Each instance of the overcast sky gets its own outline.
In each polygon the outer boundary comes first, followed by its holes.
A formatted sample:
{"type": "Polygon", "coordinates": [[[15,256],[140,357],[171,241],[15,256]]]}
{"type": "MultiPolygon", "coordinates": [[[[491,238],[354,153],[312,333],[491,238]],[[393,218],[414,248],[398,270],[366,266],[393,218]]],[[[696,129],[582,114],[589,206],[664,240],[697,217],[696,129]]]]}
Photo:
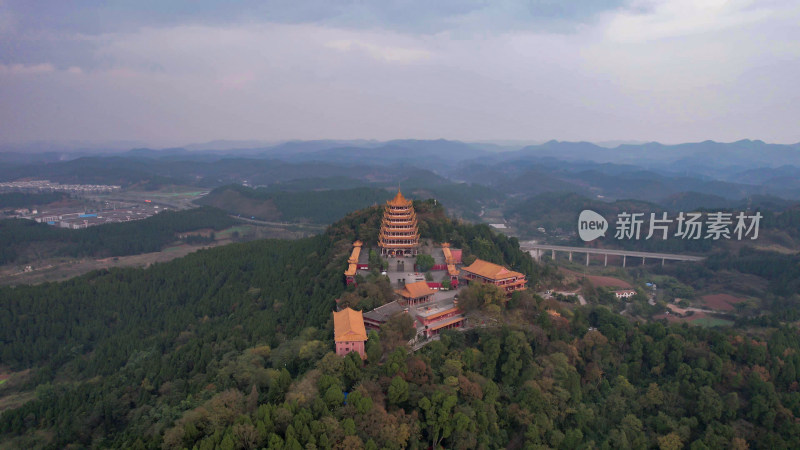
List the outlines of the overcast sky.
{"type": "Polygon", "coordinates": [[[466,140],[654,140],[667,143],[707,140],[730,141],[746,138],[782,143],[800,142],[800,3],[796,0],[723,1],[707,0],[642,1],[584,0],[428,0],[278,1],[140,0],[103,2],[70,0],[0,0],[0,142],[39,140],[134,140],[162,146],[221,139],[345,139],[442,138],[466,140]]]}

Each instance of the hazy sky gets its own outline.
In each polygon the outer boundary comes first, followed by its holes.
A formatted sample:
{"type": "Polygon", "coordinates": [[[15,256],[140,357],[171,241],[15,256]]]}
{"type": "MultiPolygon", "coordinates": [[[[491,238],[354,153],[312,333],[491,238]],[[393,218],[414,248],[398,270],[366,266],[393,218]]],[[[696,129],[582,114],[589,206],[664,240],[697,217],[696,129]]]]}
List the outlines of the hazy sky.
{"type": "Polygon", "coordinates": [[[656,140],[667,143],[707,140],[730,141],[747,138],[783,143],[800,142],[800,3],[796,0],[723,1],[705,0],[644,1],[486,0],[221,1],[195,0],[80,1],[75,0],[0,0],[0,141],[53,140],[137,140],[160,146],[219,139],[442,138],[469,140],[656,140]]]}

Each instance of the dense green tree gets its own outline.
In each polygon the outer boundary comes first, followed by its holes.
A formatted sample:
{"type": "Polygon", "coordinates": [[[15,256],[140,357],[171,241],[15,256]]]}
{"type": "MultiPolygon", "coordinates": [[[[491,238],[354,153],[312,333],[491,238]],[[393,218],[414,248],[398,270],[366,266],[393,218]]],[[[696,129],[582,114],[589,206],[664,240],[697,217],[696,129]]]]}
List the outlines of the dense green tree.
{"type": "MultiPolygon", "coordinates": [[[[32,400],[3,412],[0,418],[0,446],[12,448],[362,448],[736,448],[800,448],[800,396],[789,365],[797,369],[800,340],[795,327],[777,322],[764,327],[709,329],[654,322],[634,322],[604,306],[565,305],[518,293],[505,305],[495,299],[472,311],[479,317],[493,316],[473,329],[447,332],[413,353],[404,345],[414,329],[398,321],[369,336],[366,365],[355,352],[343,358],[333,353],[331,312],[336,300],[352,293],[365,303],[378,289],[375,281],[364,296],[356,289],[345,291],[342,273],[353,239],[371,234],[379,223],[379,207],[352,214],[321,236],[292,242],[261,241],[198,252],[180,260],[148,268],[97,272],[62,283],[0,289],[0,357],[13,374],[0,388],[0,393],[31,395],[32,400]]],[[[464,249],[479,248],[483,255],[524,267],[528,264],[512,240],[495,235],[491,230],[437,219],[437,205],[420,201],[419,217],[431,235],[438,234],[464,249]]],[[[531,277],[544,270],[531,265],[531,277]]]]}
{"type": "Polygon", "coordinates": [[[408,400],[409,394],[409,388],[408,383],[398,376],[395,376],[392,380],[389,386],[388,390],[387,397],[390,403],[391,404],[399,406],[408,400]]]}
{"type": "Polygon", "coordinates": [[[447,438],[458,428],[467,426],[461,420],[463,415],[457,414],[453,414],[453,410],[457,403],[457,396],[440,391],[436,391],[431,398],[424,397],[419,401],[419,406],[424,416],[424,421],[430,445],[434,448],[438,448],[442,441],[447,438]]]}
{"type": "Polygon", "coordinates": [[[379,363],[383,354],[383,351],[380,340],[380,335],[374,331],[370,331],[368,334],[368,339],[365,345],[365,351],[367,356],[367,360],[371,363],[375,364],[379,363]]]}
{"type": "Polygon", "coordinates": [[[344,395],[340,388],[336,386],[332,386],[325,392],[324,399],[329,409],[333,409],[337,407],[343,403],[344,399],[344,395]]]}
{"type": "Polygon", "coordinates": [[[416,256],[416,267],[419,272],[426,272],[430,270],[434,266],[435,262],[433,256],[426,254],[422,253],[416,256]]]}
{"type": "Polygon", "coordinates": [[[16,219],[0,220],[0,264],[17,261],[21,254],[28,252],[33,248],[44,249],[43,256],[71,256],[75,257],[90,256],[100,257],[129,255],[159,251],[168,244],[176,241],[179,233],[208,228],[220,230],[231,226],[237,222],[222,211],[211,207],[204,207],[180,211],[166,211],[146,219],[130,222],[106,224],[78,230],[59,228],[28,220],[16,219]]]}

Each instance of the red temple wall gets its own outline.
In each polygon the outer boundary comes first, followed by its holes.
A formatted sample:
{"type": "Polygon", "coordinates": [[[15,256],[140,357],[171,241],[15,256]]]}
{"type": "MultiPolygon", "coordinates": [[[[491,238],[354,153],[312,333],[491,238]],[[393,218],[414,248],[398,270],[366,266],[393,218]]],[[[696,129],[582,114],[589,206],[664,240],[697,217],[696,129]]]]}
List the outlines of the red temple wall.
{"type": "Polygon", "coordinates": [[[366,359],[365,349],[365,345],[364,341],[340,341],[336,343],[336,354],[340,356],[345,356],[349,353],[354,351],[360,354],[362,359],[366,359]]]}

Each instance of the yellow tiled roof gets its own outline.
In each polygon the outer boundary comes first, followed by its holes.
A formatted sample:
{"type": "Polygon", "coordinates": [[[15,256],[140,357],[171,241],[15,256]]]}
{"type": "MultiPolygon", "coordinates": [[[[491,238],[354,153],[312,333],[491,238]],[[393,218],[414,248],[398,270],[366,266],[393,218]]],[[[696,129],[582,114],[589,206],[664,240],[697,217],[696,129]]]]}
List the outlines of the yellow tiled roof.
{"type": "Polygon", "coordinates": [[[402,194],[398,188],[398,191],[395,197],[391,200],[387,201],[387,204],[391,206],[408,206],[412,204],[412,201],[405,198],[402,194]]]}
{"type": "Polygon", "coordinates": [[[449,243],[443,243],[442,246],[443,253],[445,257],[445,262],[446,260],[448,274],[451,276],[458,276],[459,272],[455,266],[455,261],[452,255],[449,243]]]}
{"type": "Polygon", "coordinates": [[[398,294],[405,298],[411,298],[409,299],[419,298],[424,296],[433,294],[435,291],[428,286],[427,282],[423,281],[419,281],[405,285],[404,288],[396,291],[398,294]]]}
{"type": "Polygon", "coordinates": [[[478,259],[476,259],[470,266],[462,268],[464,271],[472,273],[488,279],[499,280],[517,277],[524,277],[524,275],[518,272],[512,271],[502,266],[478,259]]]}
{"type": "Polygon", "coordinates": [[[348,260],[348,268],[345,272],[345,276],[355,276],[357,269],[357,264],[359,259],[361,248],[363,244],[359,239],[353,243],[353,249],[350,257],[348,260]]]}
{"type": "Polygon", "coordinates": [[[336,342],[349,341],[367,341],[367,336],[363,318],[363,313],[360,311],[356,311],[348,307],[341,311],[333,312],[335,339],[336,342]]]}
{"type": "Polygon", "coordinates": [[[462,317],[456,317],[430,327],[430,330],[433,331],[440,329],[444,327],[464,320],[464,318],[462,317]]]}

